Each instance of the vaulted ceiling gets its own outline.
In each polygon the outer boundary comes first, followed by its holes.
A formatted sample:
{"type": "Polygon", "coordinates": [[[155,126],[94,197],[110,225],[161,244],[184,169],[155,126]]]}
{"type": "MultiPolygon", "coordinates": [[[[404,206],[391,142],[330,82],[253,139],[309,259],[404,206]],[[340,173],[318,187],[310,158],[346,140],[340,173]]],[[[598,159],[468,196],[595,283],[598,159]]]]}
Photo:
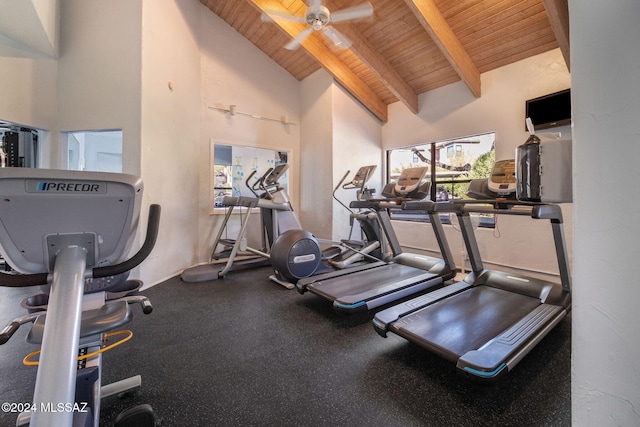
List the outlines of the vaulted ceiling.
{"type": "MultiPolygon", "coordinates": [[[[337,49],[332,41],[321,31],[315,31],[295,50],[288,50],[283,47],[309,25],[285,19],[261,20],[265,10],[304,16],[307,6],[302,0],[199,0],[206,6],[296,78],[302,80],[322,67],[381,121],[387,121],[387,105],[401,100],[412,112],[418,113],[418,94],[462,80],[474,97],[482,97],[480,74],[558,47],[569,67],[569,33],[568,0],[370,0],[374,12],[372,17],[330,24],[353,43],[348,49],[337,49]]],[[[364,0],[323,0],[321,4],[333,12],[361,4],[364,0]]]]}

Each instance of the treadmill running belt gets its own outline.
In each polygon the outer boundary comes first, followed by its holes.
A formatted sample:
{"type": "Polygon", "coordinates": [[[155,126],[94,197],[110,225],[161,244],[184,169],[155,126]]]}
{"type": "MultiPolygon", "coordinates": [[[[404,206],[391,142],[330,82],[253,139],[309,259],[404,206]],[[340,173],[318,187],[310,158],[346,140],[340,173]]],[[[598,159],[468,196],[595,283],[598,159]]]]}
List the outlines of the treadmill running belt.
{"type": "Polygon", "coordinates": [[[369,294],[373,290],[378,290],[382,293],[386,293],[393,289],[402,287],[394,285],[404,280],[411,278],[417,278],[417,280],[426,280],[438,275],[417,268],[396,263],[392,263],[380,267],[367,270],[349,275],[341,276],[319,281],[307,286],[310,291],[331,300],[335,300],[342,297],[349,296],[354,296],[362,294],[369,294]]]}
{"type": "Polygon", "coordinates": [[[461,356],[471,350],[476,350],[518,321],[541,303],[539,299],[487,286],[477,286],[433,304],[403,318],[391,325],[392,332],[411,340],[451,361],[455,361],[461,356]]]}

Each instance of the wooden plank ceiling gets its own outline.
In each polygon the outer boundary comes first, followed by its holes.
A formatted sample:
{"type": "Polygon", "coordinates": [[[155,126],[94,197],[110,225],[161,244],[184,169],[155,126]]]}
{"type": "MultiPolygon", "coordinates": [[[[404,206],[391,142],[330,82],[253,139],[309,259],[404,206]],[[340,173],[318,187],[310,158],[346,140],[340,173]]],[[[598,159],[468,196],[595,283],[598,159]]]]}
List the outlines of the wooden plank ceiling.
{"type": "MultiPolygon", "coordinates": [[[[283,47],[308,24],[278,19],[265,23],[261,18],[263,10],[278,10],[303,17],[308,5],[301,0],[201,0],[201,2],[296,78],[302,80],[322,67],[378,118],[383,122],[387,120],[387,105],[401,100],[413,113],[418,113],[418,94],[462,80],[474,96],[481,97],[480,74],[558,47],[569,67],[568,11],[567,0],[369,0],[375,13],[370,18],[330,24],[352,42],[351,48],[339,50],[321,31],[314,31],[297,50],[288,50],[283,47]]],[[[323,0],[322,4],[333,12],[361,4],[364,0],[323,0]]]]}

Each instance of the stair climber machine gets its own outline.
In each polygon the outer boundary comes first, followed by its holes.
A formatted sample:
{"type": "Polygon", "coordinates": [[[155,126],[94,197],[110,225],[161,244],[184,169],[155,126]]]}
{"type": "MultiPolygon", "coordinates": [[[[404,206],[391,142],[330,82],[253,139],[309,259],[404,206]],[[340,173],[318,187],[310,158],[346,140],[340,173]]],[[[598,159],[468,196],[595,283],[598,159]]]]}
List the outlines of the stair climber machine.
{"type": "MultiPolygon", "coordinates": [[[[142,382],[139,375],[107,385],[102,385],[102,353],[128,340],[132,335],[131,331],[116,330],[132,319],[131,304],[140,303],[143,313],[148,314],[153,310],[149,300],[136,292],[143,282],[126,279],[129,271],[141,263],[150,253],[155,243],[159,224],[160,208],[157,204],[150,207],[145,243],[134,256],[126,258],[135,239],[141,206],[143,185],[139,178],[123,174],[16,168],[1,168],[0,173],[0,244],[3,255],[19,274],[0,274],[0,286],[15,287],[39,286],[46,292],[23,300],[23,306],[30,308],[28,314],[14,320],[0,332],[0,344],[5,344],[22,324],[32,324],[26,339],[41,348],[25,358],[25,364],[38,364],[33,400],[18,417],[16,426],[99,426],[101,398],[138,388],[142,382]],[[107,343],[117,336],[124,336],[112,343],[107,343]]],[[[155,418],[150,405],[140,405],[122,412],[115,421],[116,426],[155,426],[155,418]]]]}
{"type": "MultiPolygon", "coordinates": [[[[390,331],[455,363],[460,373],[470,379],[485,382],[495,381],[508,373],[567,315],[571,308],[571,284],[561,210],[557,204],[499,198],[454,202],[455,210],[464,239],[472,270],[464,280],[412,299],[378,312],[373,319],[374,329],[385,338],[390,331]],[[552,228],[559,273],[559,284],[522,275],[486,269],[483,264],[470,217],[470,213],[496,213],[502,215],[526,216],[534,220],[548,220],[552,228]]],[[[505,189],[503,182],[492,186],[496,190],[505,189]]],[[[528,173],[540,173],[540,168],[529,168],[528,173]]],[[[532,158],[521,162],[534,164],[536,160],[532,158]]],[[[474,185],[475,191],[479,192],[483,185],[474,185]]],[[[527,177],[526,182],[532,182],[533,178],[527,177]]],[[[498,194],[494,191],[487,194],[498,194]]]]}
{"type": "Polygon", "coordinates": [[[250,183],[257,171],[251,173],[245,183],[255,197],[240,196],[236,197],[228,196],[224,197],[223,204],[226,208],[225,216],[214,241],[212,253],[207,264],[195,266],[184,270],[181,275],[181,279],[185,282],[199,282],[220,279],[231,271],[236,270],[266,266],[270,265],[270,252],[273,244],[280,234],[291,229],[301,229],[301,225],[291,205],[287,190],[281,187],[278,181],[288,169],[288,164],[282,164],[268,170],[254,182],[250,183]],[[258,250],[247,245],[247,228],[254,208],[259,208],[261,220],[261,235],[262,247],[258,250]],[[230,220],[236,208],[240,209],[240,226],[235,239],[222,238],[228,230],[230,220]],[[247,213],[242,215],[243,208],[247,213]]]}
{"type": "Polygon", "coordinates": [[[300,278],[296,284],[297,290],[303,294],[308,291],[332,302],[334,309],[340,312],[351,313],[366,311],[442,284],[455,275],[455,267],[439,216],[436,212],[435,203],[431,203],[428,214],[443,258],[439,258],[416,254],[404,253],[392,227],[388,209],[401,207],[407,201],[415,198],[422,200],[428,195],[429,183],[422,182],[427,172],[427,167],[405,169],[396,183],[392,186],[386,186],[384,192],[388,198],[353,201],[350,205],[352,208],[371,209],[374,213],[391,251],[391,257],[385,260],[367,264],[356,269],[347,270],[344,274],[327,273],[300,278]]]}

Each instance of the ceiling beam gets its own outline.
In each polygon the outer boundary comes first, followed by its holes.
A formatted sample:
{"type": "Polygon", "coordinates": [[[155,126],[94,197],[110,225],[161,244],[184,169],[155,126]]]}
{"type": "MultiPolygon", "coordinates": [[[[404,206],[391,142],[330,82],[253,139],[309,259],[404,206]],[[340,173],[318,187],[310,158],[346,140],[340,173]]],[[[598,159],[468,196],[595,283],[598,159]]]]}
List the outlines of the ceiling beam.
{"type": "Polygon", "coordinates": [[[570,72],[570,49],[569,26],[569,15],[568,0],[542,0],[547,13],[551,26],[568,69],[570,72]]]}
{"type": "Polygon", "coordinates": [[[480,73],[472,60],[458,39],[433,1],[434,0],[405,0],[405,2],[431,37],[440,50],[460,77],[468,87],[475,97],[481,97],[481,90],[480,73]]]}
{"type": "MultiPolygon", "coordinates": [[[[305,49],[326,71],[379,119],[383,122],[387,122],[387,106],[382,99],[330,50],[323,41],[313,33],[301,43],[301,48],[305,49]]],[[[291,37],[293,38],[306,28],[308,28],[306,24],[276,18],[273,25],[277,25],[291,37]]],[[[246,0],[263,14],[267,10],[278,10],[284,12],[290,12],[278,2],[267,0],[246,0]]],[[[306,10],[306,5],[300,0],[293,0],[290,10],[300,9],[306,10]]]]}
{"type": "Polygon", "coordinates": [[[378,54],[368,41],[364,38],[360,32],[348,26],[339,26],[339,31],[345,36],[353,42],[350,49],[369,69],[389,90],[415,114],[419,112],[418,95],[411,87],[389,63],[385,58],[378,54]]]}

